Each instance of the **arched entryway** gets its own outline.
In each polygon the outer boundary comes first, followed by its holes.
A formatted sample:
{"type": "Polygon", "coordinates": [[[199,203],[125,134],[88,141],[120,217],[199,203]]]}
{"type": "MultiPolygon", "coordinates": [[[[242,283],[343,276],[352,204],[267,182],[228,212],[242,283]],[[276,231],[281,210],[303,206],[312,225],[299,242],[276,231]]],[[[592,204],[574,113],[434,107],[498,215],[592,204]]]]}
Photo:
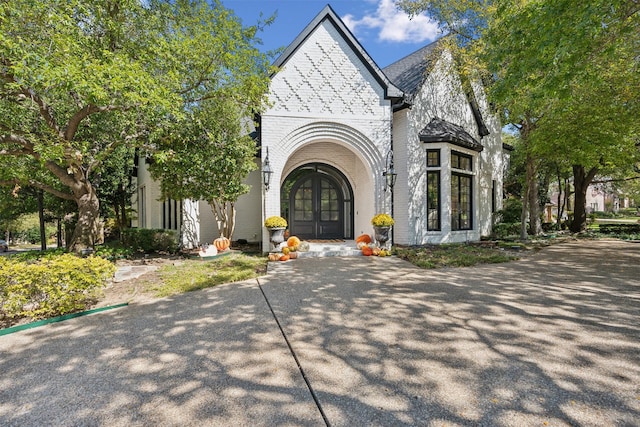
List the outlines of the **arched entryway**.
{"type": "Polygon", "coordinates": [[[281,189],[281,211],[288,221],[290,233],[304,239],[353,239],[353,192],[347,179],[340,171],[329,165],[318,163],[310,163],[297,168],[287,176],[281,189]]]}

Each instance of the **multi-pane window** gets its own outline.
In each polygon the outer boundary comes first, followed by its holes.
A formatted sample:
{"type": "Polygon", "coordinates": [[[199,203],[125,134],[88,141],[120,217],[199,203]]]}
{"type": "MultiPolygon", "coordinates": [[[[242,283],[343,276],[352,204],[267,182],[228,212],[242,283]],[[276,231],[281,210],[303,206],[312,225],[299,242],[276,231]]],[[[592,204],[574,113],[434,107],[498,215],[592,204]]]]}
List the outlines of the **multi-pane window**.
{"type": "Polygon", "coordinates": [[[329,181],[322,179],[320,183],[321,187],[321,196],[320,200],[321,206],[321,221],[338,221],[340,216],[339,205],[339,200],[337,192],[334,186],[329,181]]]}
{"type": "Polygon", "coordinates": [[[427,171],[427,230],[441,230],[440,219],[440,171],[427,171]]]}
{"type": "MultiPolygon", "coordinates": [[[[468,230],[472,229],[472,176],[473,175],[459,172],[452,172],[451,179],[451,230],[468,230]]],[[[451,155],[451,167],[458,170],[472,172],[472,157],[452,150],[451,155]]]]}
{"type": "MultiPolygon", "coordinates": [[[[440,210],[441,203],[440,196],[441,170],[437,169],[438,170],[427,170],[427,229],[431,231],[437,231],[441,229],[440,210]]],[[[440,149],[429,149],[427,152],[427,168],[438,168],[441,166],[440,161],[440,149]]]]}
{"type": "Polygon", "coordinates": [[[294,199],[294,219],[297,221],[309,221],[313,220],[313,179],[308,179],[296,191],[294,199]]]}
{"type": "Polygon", "coordinates": [[[430,149],[428,150],[427,151],[427,167],[439,167],[440,165],[440,150],[438,149],[430,149]]]}
{"type": "Polygon", "coordinates": [[[458,152],[452,151],[451,154],[451,165],[452,169],[457,169],[467,171],[472,171],[472,157],[458,152]]]}

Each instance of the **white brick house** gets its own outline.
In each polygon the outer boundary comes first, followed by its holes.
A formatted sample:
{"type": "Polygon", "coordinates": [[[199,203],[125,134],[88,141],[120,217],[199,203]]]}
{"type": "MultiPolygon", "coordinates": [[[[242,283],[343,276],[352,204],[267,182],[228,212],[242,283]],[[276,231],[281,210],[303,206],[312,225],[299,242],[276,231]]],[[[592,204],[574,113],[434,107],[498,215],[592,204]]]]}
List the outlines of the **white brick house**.
{"type": "MultiPolygon", "coordinates": [[[[260,169],[251,173],[247,180],[252,190],[238,200],[237,225],[233,240],[261,241],[268,248],[268,232],[262,225],[265,217],[280,215],[287,219],[291,234],[306,239],[352,239],[363,233],[372,234],[371,218],[377,213],[391,213],[396,221],[393,231],[394,243],[407,245],[478,240],[491,232],[493,212],[501,208],[503,161],[500,123],[490,111],[481,88],[476,86],[473,94],[466,94],[446,54],[431,64],[427,59],[434,46],[430,45],[381,70],[328,5],[302,32],[276,61],[279,71],[272,76],[269,96],[270,106],[261,116],[257,131],[261,154],[258,165],[262,166],[267,159],[273,172],[269,189],[264,187],[260,169]],[[393,164],[397,178],[394,188],[387,187],[385,174],[393,164]]],[[[208,204],[202,202],[157,202],[160,187],[150,179],[142,163],[138,175],[138,226],[152,228],[183,228],[186,245],[212,241],[219,234],[208,204]]]]}

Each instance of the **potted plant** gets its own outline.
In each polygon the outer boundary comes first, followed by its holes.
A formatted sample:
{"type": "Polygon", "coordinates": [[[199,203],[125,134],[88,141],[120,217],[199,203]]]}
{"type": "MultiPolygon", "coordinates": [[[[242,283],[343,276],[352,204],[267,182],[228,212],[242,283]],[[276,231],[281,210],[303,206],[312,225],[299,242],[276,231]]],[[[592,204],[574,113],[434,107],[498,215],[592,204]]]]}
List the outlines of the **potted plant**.
{"type": "Polygon", "coordinates": [[[265,220],[264,225],[268,229],[269,233],[269,239],[272,244],[272,250],[277,249],[278,245],[284,241],[284,233],[286,229],[287,225],[287,221],[283,218],[279,216],[271,216],[265,220]]]}
{"type": "Polygon", "coordinates": [[[389,239],[389,232],[395,221],[393,219],[390,215],[383,213],[374,216],[371,221],[374,229],[374,235],[375,239],[379,246],[384,247],[389,239]]]}

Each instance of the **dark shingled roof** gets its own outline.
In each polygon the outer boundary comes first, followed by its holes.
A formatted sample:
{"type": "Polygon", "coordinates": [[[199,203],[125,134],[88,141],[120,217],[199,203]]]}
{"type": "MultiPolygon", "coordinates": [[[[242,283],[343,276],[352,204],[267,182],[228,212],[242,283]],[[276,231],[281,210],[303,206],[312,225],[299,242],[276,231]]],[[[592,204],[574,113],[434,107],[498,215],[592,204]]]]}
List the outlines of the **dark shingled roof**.
{"type": "Polygon", "coordinates": [[[425,77],[426,72],[430,63],[431,56],[438,42],[436,41],[395,62],[384,68],[383,71],[390,80],[407,95],[412,96],[418,91],[425,77]]]}
{"type": "Polygon", "coordinates": [[[419,132],[419,140],[426,143],[446,142],[479,152],[483,150],[483,146],[461,127],[438,118],[433,118],[426,127],[419,132]]]}

